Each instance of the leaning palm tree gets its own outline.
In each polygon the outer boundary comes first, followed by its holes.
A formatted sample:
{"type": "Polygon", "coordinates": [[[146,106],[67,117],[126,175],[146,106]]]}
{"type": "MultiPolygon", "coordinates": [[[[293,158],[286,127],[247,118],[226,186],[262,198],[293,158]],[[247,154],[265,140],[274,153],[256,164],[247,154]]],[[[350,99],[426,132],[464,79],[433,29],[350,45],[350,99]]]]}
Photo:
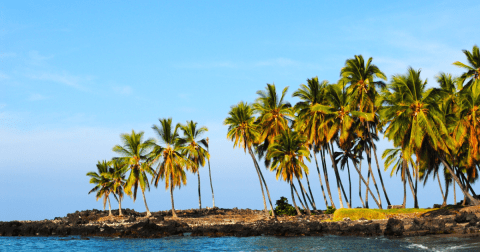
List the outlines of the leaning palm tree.
{"type": "MultiPolygon", "coordinates": [[[[347,84],[349,84],[348,91],[351,98],[351,103],[352,109],[367,113],[373,113],[375,116],[377,110],[376,101],[379,96],[376,89],[385,87],[383,80],[387,80],[385,75],[376,65],[372,64],[372,58],[371,56],[366,63],[362,55],[355,55],[353,59],[348,59],[345,64],[345,67],[341,69],[341,80],[347,84]]],[[[378,131],[376,125],[373,121],[366,121],[362,120],[362,125],[366,134],[362,137],[372,143],[368,146],[372,148],[376,163],[379,178],[388,205],[391,205],[383,181],[376,152],[376,148],[373,141],[377,136],[378,131]]],[[[366,153],[369,157],[367,159],[369,166],[371,166],[371,156],[370,149],[367,149],[366,153]]]]}
{"type": "MultiPolygon", "coordinates": [[[[210,159],[208,159],[207,162],[208,162],[209,172],[210,183],[211,187],[212,195],[212,203],[214,209],[215,207],[214,192],[213,187],[211,175],[210,163],[210,159]]],[[[206,144],[208,154],[210,154],[209,149],[209,139],[207,136],[206,140],[207,146],[206,144]]]]}
{"type": "MultiPolygon", "coordinates": [[[[325,129],[320,128],[324,119],[324,114],[317,111],[313,111],[313,106],[317,104],[323,104],[325,101],[325,88],[328,84],[328,81],[323,81],[319,84],[318,77],[307,79],[307,85],[302,84],[298,90],[294,92],[292,96],[300,98],[300,102],[296,103],[294,109],[297,114],[297,118],[295,126],[296,130],[300,132],[307,137],[307,142],[311,145],[311,149],[314,157],[321,188],[325,203],[326,206],[329,206],[325,193],[316,154],[319,152],[325,137],[325,129]]],[[[332,207],[335,208],[326,172],[326,170],[324,170],[325,183],[332,207]]]]}
{"type": "Polygon", "coordinates": [[[185,149],[182,144],[184,142],[180,138],[177,132],[181,125],[177,123],[173,129],[172,118],[167,119],[159,119],[161,125],[153,125],[152,128],[159,138],[159,140],[162,145],[155,144],[149,158],[152,164],[157,163],[156,175],[152,180],[157,188],[160,179],[165,180],[165,190],[170,189],[172,209],[172,217],[176,218],[177,216],[175,212],[174,203],[173,190],[176,186],[180,188],[182,184],[186,186],[186,176],[185,169],[188,167],[193,167],[195,164],[184,155],[185,149]]]}
{"type": "Polygon", "coordinates": [[[472,51],[472,52],[467,51],[469,50],[462,50],[466,57],[467,57],[468,65],[457,61],[452,64],[454,65],[461,68],[462,68],[466,70],[467,71],[463,73],[459,79],[460,84],[464,86],[466,88],[471,86],[474,82],[480,79],[480,51],[478,46],[474,44],[472,51]],[[464,84],[466,80],[467,82],[468,83],[464,84]]]}
{"type": "MultiPolygon", "coordinates": [[[[269,147],[267,154],[267,158],[272,159],[270,170],[275,172],[277,180],[281,177],[282,179],[290,184],[292,201],[299,216],[301,212],[296,204],[293,192],[293,178],[302,179],[303,173],[308,174],[308,168],[304,163],[304,159],[310,161],[308,148],[305,147],[305,143],[307,139],[296,132],[292,132],[291,130],[286,130],[275,138],[275,142],[269,147]]],[[[310,212],[306,203],[305,205],[307,212],[310,216],[310,212]]],[[[303,191],[305,191],[300,182],[299,184],[303,191]]]]}
{"type": "Polygon", "coordinates": [[[243,148],[245,152],[248,150],[250,155],[252,158],[257,174],[258,175],[264,203],[265,213],[267,213],[267,207],[264,193],[263,188],[263,184],[265,187],[273,216],[275,216],[270,196],[267,185],[264,179],[255,157],[251,148],[254,142],[256,142],[260,135],[257,126],[254,122],[255,122],[254,112],[251,106],[244,102],[240,102],[236,105],[231,107],[228,117],[224,120],[224,125],[228,125],[228,129],[227,138],[234,142],[234,148],[238,146],[238,147],[243,148]]]}
{"type": "Polygon", "coordinates": [[[87,175],[91,178],[90,181],[91,184],[95,184],[96,186],[90,190],[88,194],[93,192],[97,192],[96,195],[97,202],[99,198],[103,197],[103,209],[104,211],[106,206],[107,200],[109,205],[109,216],[112,216],[111,207],[109,196],[113,191],[112,181],[105,175],[113,173],[113,170],[105,160],[101,162],[99,160],[96,166],[98,172],[88,172],[87,175]]]}
{"type": "Polygon", "coordinates": [[[109,161],[112,166],[113,172],[109,173],[102,173],[106,178],[110,180],[112,184],[112,191],[119,204],[119,216],[122,216],[121,200],[122,202],[124,195],[124,187],[126,182],[125,177],[125,175],[129,168],[128,166],[122,163],[118,160],[113,159],[115,160],[109,161]]]}
{"type": "Polygon", "coordinates": [[[135,203],[138,187],[140,187],[146,208],[147,217],[151,216],[144,193],[146,189],[150,190],[147,174],[154,175],[154,172],[150,165],[146,161],[149,152],[154,143],[154,139],[148,139],[144,142],[143,138],[144,132],[136,133],[133,129],[131,134],[121,134],[121,140],[124,145],[117,145],[113,147],[113,151],[121,155],[121,157],[113,158],[126,165],[130,173],[124,188],[125,192],[129,195],[133,195],[133,199],[135,203]]]}
{"type": "Polygon", "coordinates": [[[186,166],[193,174],[197,173],[198,177],[199,208],[202,209],[201,202],[200,177],[199,168],[205,166],[205,160],[209,160],[209,155],[208,151],[203,148],[202,145],[208,148],[208,144],[206,139],[197,139],[208,130],[206,127],[201,127],[197,129],[197,123],[192,121],[187,121],[187,124],[181,126],[184,136],[182,140],[185,144],[184,153],[189,160],[190,158],[192,166],[186,166]]]}
{"type": "Polygon", "coordinates": [[[477,200],[470,195],[467,188],[463,185],[458,177],[451,167],[445,160],[445,158],[449,152],[449,146],[453,145],[452,140],[445,126],[443,115],[438,107],[437,97],[436,93],[425,89],[427,82],[420,79],[420,70],[416,71],[410,67],[406,75],[399,75],[393,76],[392,81],[388,86],[389,91],[384,101],[386,106],[382,111],[384,118],[388,121],[388,125],[385,131],[385,135],[388,139],[393,140],[395,147],[400,147],[405,157],[416,155],[416,179],[418,182],[419,176],[419,163],[425,150],[433,149],[436,156],[439,160],[449,171],[454,179],[459,185],[466,198],[469,198],[474,205],[478,204],[477,200]]]}
{"type": "Polygon", "coordinates": [[[407,195],[406,190],[406,184],[407,180],[408,180],[412,193],[414,199],[415,197],[415,191],[410,176],[409,167],[414,167],[415,165],[411,157],[408,158],[408,160],[404,158],[403,154],[400,148],[396,148],[392,149],[387,149],[383,152],[382,157],[385,161],[385,172],[392,166],[390,176],[393,176],[394,173],[398,174],[400,171],[401,175],[401,180],[403,181],[404,191],[403,208],[407,207],[406,206],[406,199],[407,195]]]}

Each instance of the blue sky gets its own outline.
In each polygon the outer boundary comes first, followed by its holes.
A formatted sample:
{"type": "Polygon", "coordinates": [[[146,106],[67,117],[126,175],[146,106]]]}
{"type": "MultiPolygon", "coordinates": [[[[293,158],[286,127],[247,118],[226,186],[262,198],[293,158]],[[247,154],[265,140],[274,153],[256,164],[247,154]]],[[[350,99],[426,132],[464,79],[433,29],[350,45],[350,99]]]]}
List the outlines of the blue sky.
{"type": "MultiPolygon", "coordinates": [[[[388,76],[405,72],[408,66],[421,69],[430,86],[435,86],[434,76],[441,71],[459,75],[461,70],[451,65],[455,61],[466,61],[461,49],[470,49],[480,41],[478,30],[480,2],[474,1],[403,1],[399,4],[376,1],[304,1],[145,1],[134,3],[111,1],[1,1],[0,7],[0,172],[2,179],[0,186],[0,220],[53,218],[77,210],[102,208],[102,203],[87,193],[91,187],[85,174],[96,169],[96,161],[113,157],[112,147],[120,142],[119,135],[132,130],[145,131],[146,137],[155,137],[151,128],[161,118],[172,117],[175,122],[195,121],[210,128],[206,135],[211,139],[212,173],[217,207],[263,208],[258,181],[250,158],[226,139],[226,128],[222,123],[231,106],[241,101],[254,102],[257,91],[274,82],[279,89],[289,85],[288,100],[295,103],[291,95],[308,78],[314,77],[336,83],[345,60],[357,54],[373,58],[373,62],[388,76]]],[[[174,192],[177,209],[194,208],[198,206],[196,178],[189,174],[188,185],[174,192]]],[[[151,211],[170,209],[169,194],[160,186],[145,195],[151,211]]],[[[420,207],[428,207],[441,201],[437,181],[428,181],[427,186],[419,192],[420,207]]],[[[402,204],[403,189],[398,177],[391,178],[384,172],[387,189],[393,204],[402,204]]],[[[285,182],[276,181],[272,173],[264,171],[273,199],[291,195],[285,182]]],[[[203,206],[212,206],[207,169],[202,172],[203,206]]],[[[316,170],[312,169],[310,180],[317,204],[324,208],[316,170]]],[[[143,202],[126,199],[121,206],[144,212],[143,202]]],[[[383,139],[378,144],[380,153],[392,144],[383,139]]],[[[353,175],[353,194],[357,195],[358,177],[353,175]]],[[[360,201],[354,197],[353,206],[360,206],[360,201]]],[[[407,206],[414,206],[410,193],[407,206]]],[[[332,183],[332,190],[337,201],[336,191],[332,183]]],[[[341,174],[346,183],[346,171],[341,174]]]]}

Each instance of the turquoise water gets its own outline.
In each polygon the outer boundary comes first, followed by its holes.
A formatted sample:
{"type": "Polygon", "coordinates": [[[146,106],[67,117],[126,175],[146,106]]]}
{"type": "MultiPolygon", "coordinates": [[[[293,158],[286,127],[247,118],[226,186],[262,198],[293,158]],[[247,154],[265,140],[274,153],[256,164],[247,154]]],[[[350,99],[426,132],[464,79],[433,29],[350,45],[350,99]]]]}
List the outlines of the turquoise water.
{"type": "Polygon", "coordinates": [[[0,251],[32,251],[36,250],[57,251],[290,251],[320,251],[325,250],[348,251],[458,251],[480,251],[480,238],[442,238],[422,237],[395,239],[388,239],[383,237],[373,238],[329,236],[319,237],[249,237],[245,238],[229,237],[213,238],[184,236],[186,237],[171,237],[159,239],[137,239],[91,238],[86,239],[79,237],[0,237],[0,251]]]}

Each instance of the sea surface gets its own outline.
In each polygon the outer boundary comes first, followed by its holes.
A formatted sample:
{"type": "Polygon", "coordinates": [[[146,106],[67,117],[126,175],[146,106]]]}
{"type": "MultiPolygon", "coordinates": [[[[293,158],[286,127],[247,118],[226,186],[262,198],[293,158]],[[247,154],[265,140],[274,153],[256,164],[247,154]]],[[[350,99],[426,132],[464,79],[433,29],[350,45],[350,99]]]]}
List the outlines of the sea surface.
{"type": "Polygon", "coordinates": [[[38,250],[53,251],[290,251],[322,251],[326,250],[345,251],[480,251],[480,238],[460,238],[452,237],[439,239],[432,237],[420,237],[396,239],[390,239],[382,237],[371,238],[335,236],[311,237],[249,237],[245,238],[229,237],[212,238],[206,237],[177,236],[158,239],[133,239],[82,237],[73,236],[69,237],[0,237],[0,251],[34,251],[38,250]]]}

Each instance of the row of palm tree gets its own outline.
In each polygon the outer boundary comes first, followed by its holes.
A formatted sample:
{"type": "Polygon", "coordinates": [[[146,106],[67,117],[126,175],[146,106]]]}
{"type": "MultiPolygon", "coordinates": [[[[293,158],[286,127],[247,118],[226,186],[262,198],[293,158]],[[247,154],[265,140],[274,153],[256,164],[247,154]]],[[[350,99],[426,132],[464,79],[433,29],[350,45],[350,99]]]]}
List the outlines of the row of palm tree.
{"type": "Polygon", "coordinates": [[[426,182],[429,176],[437,177],[445,205],[449,186],[459,187],[464,195],[464,204],[468,201],[475,206],[479,204],[471,184],[477,180],[480,161],[479,145],[480,141],[480,55],[478,46],[474,46],[472,52],[463,49],[469,64],[458,62],[452,64],[467,70],[457,79],[450,74],[440,73],[437,79],[439,87],[426,89],[427,81],[422,79],[421,71],[409,67],[406,73],[393,75],[388,83],[386,75],[369,59],[365,61],[361,54],[347,60],[340,72],[340,78],[337,83],[319,82],[318,77],[311,78],[292,94],[301,100],[293,106],[285,100],[288,86],[279,95],[274,84],[267,84],[266,90],[257,91],[258,97],[254,103],[241,102],[233,106],[224,122],[228,127],[227,137],[238,147],[248,150],[259,178],[265,211],[267,207],[264,190],[273,213],[273,208],[267,185],[257,161],[263,159],[265,167],[290,185],[293,204],[300,215],[293,192],[308,214],[311,208],[317,209],[308,179],[309,171],[306,163],[313,155],[325,205],[335,207],[328,178],[327,154],[330,159],[335,176],[340,208],[352,206],[352,183],[350,177],[350,163],[359,175],[359,197],[363,207],[369,208],[369,194],[378,208],[382,208],[382,195],[389,206],[391,204],[384,184],[376,146],[380,132],[393,143],[394,149],[387,149],[382,156],[385,160],[385,171],[392,167],[391,175],[400,172],[404,188],[404,208],[406,204],[406,184],[408,179],[416,207],[418,207],[417,193],[419,180],[426,182]],[[349,182],[348,197],[339,172],[347,167],[349,182]],[[362,161],[366,158],[368,166],[366,179],[362,174],[362,161]],[[444,194],[439,175],[441,170],[444,176],[446,189],[444,194]],[[305,176],[307,183],[308,192],[300,180],[305,176]],[[366,188],[362,199],[362,182],[366,188]],[[320,154],[321,170],[316,154],[320,154]],[[296,179],[300,194],[293,183],[296,179]],[[373,183],[374,190],[370,189],[370,179],[373,183]],[[375,165],[377,173],[371,168],[375,165]]]}
{"type": "Polygon", "coordinates": [[[196,122],[189,121],[184,125],[179,124],[173,125],[172,118],[158,120],[161,124],[151,126],[159,140],[151,138],[144,140],[144,132],[136,132],[132,130],[131,134],[121,134],[122,145],[113,146],[113,151],[119,155],[110,161],[99,161],[97,165],[98,172],[90,172],[86,174],[91,178],[89,182],[96,185],[89,193],[96,192],[96,200],[103,197],[104,209],[108,200],[109,206],[109,215],[112,215],[109,195],[112,194],[119,203],[119,213],[121,217],[121,202],[125,194],[132,197],[135,202],[139,187],[145,204],[147,218],[151,215],[145,196],[145,191],[150,189],[150,183],[157,187],[160,181],[165,181],[165,189],[170,191],[173,217],[177,217],[174,206],[173,190],[186,184],[186,170],[198,175],[199,209],[202,209],[200,187],[200,167],[204,167],[208,160],[213,207],[215,207],[214,197],[210,166],[210,155],[208,151],[208,138],[201,139],[202,135],[209,130],[205,127],[198,127],[196,122]],[[183,138],[179,134],[180,129],[183,133],[183,138]]]}

